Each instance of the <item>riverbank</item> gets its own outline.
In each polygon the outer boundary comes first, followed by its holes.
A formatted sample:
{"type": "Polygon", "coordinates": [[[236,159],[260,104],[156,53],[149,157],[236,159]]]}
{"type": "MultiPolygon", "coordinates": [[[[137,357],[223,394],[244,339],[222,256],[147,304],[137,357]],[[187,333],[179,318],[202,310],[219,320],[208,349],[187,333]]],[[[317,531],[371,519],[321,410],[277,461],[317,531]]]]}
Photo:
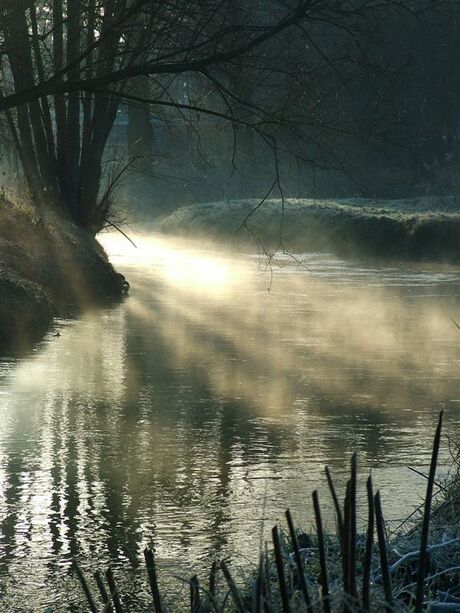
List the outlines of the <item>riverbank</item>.
{"type": "Polygon", "coordinates": [[[281,249],[296,252],[316,251],[331,252],[343,257],[373,257],[397,260],[418,260],[452,263],[460,263],[460,213],[456,200],[452,198],[423,198],[403,200],[382,200],[374,201],[362,199],[332,200],[286,199],[283,205],[280,199],[266,200],[261,206],[258,200],[249,200],[196,204],[180,208],[162,222],[162,232],[175,235],[216,240],[245,245],[257,244],[266,250],[281,249]]]}
{"type": "Polygon", "coordinates": [[[102,248],[96,240],[69,222],[52,215],[38,216],[32,209],[13,204],[5,199],[0,199],[0,353],[24,350],[41,337],[55,316],[78,312],[92,305],[121,298],[127,287],[124,277],[115,271],[102,248]]]}

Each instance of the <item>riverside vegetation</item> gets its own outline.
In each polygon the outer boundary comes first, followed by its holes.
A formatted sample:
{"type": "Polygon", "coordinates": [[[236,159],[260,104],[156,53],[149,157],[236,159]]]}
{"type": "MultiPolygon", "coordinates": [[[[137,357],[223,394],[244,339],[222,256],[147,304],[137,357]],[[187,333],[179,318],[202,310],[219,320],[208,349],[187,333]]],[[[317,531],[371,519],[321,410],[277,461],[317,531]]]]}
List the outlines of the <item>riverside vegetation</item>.
{"type": "Polygon", "coordinates": [[[456,197],[428,197],[399,200],[373,200],[356,198],[342,199],[270,199],[263,201],[256,199],[225,201],[196,204],[180,208],[165,219],[162,224],[163,233],[244,244],[253,244],[255,239],[261,249],[286,249],[290,251],[328,251],[344,257],[375,257],[396,260],[418,260],[455,263],[460,262],[460,214],[456,197]]]}
{"type": "MultiPolygon", "coordinates": [[[[289,510],[286,511],[287,531],[276,525],[272,531],[272,544],[261,551],[259,564],[246,578],[244,585],[237,580],[225,561],[212,563],[208,585],[201,585],[196,575],[189,580],[190,601],[171,604],[160,592],[153,548],[145,549],[144,556],[152,603],[147,610],[163,613],[168,611],[187,610],[197,613],[236,611],[240,613],[275,613],[351,611],[430,611],[434,613],[460,610],[460,526],[459,522],[460,486],[460,448],[451,442],[454,471],[441,483],[435,478],[441,439],[442,417],[441,412],[435,435],[424,503],[389,537],[383,514],[380,492],[374,493],[371,475],[367,481],[368,516],[366,529],[362,534],[358,529],[357,498],[357,470],[356,455],[352,456],[350,477],[347,483],[344,504],[340,504],[339,497],[330,472],[326,466],[326,475],[336,514],[337,534],[328,534],[323,526],[318,492],[313,492],[314,515],[316,530],[311,534],[300,533],[295,527],[289,510]]],[[[91,611],[113,611],[117,613],[132,610],[118,589],[113,571],[109,568],[104,577],[97,571],[94,576],[94,585],[90,585],[77,565],[76,571],[91,611]]]]}

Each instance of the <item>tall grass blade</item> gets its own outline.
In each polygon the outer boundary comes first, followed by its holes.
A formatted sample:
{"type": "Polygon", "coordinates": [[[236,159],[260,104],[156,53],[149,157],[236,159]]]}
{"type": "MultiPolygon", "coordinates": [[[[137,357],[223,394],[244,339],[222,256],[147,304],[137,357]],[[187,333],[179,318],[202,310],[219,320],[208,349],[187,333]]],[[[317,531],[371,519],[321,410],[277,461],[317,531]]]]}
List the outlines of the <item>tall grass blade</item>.
{"type": "Polygon", "coordinates": [[[215,597],[216,591],[216,586],[217,566],[217,562],[214,560],[211,566],[210,576],[209,581],[209,593],[212,599],[216,598],[215,597]]]}
{"type": "Polygon", "coordinates": [[[362,606],[364,611],[369,611],[370,605],[370,581],[372,557],[374,530],[374,503],[372,479],[370,475],[367,480],[367,486],[368,520],[365,551],[363,569],[362,592],[362,606]]]}
{"type": "Polygon", "coordinates": [[[337,519],[338,531],[340,537],[342,535],[343,527],[343,515],[335,488],[330,470],[328,466],[326,466],[325,471],[329,489],[332,497],[337,519]]]}
{"type": "Polygon", "coordinates": [[[299,581],[300,587],[304,600],[307,612],[311,613],[312,611],[311,601],[305,576],[304,567],[300,554],[296,535],[290,510],[286,509],[286,517],[295,559],[299,581]]]}
{"type": "Polygon", "coordinates": [[[349,479],[346,485],[346,490],[344,504],[344,520],[342,533],[340,541],[341,542],[342,558],[342,570],[343,578],[342,576],[344,592],[346,595],[350,595],[350,575],[349,562],[350,556],[349,552],[350,546],[350,503],[351,483],[349,479]]]}
{"type": "Polygon", "coordinates": [[[313,499],[315,519],[316,523],[318,543],[320,566],[320,573],[323,609],[325,613],[330,613],[331,610],[330,605],[329,589],[328,580],[327,565],[322,521],[318,495],[317,489],[312,494],[313,499]]]}
{"type": "Polygon", "coordinates": [[[263,585],[264,607],[264,613],[272,613],[273,609],[270,578],[269,561],[267,549],[267,545],[265,543],[265,551],[263,555],[263,574],[264,580],[263,585]]]}
{"type": "Polygon", "coordinates": [[[278,526],[274,526],[272,530],[272,534],[277,572],[282,604],[282,609],[284,613],[290,613],[291,609],[290,608],[289,597],[286,580],[284,569],[284,561],[282,553],[281,545],[278,526]]]}
{"type": "Polygon", "coordinates": [[[200,613],[201,609],[200,594],[200,590],[198,577],[195,574],[190,580],[190,595],[191,613],[200,613]]]}
{"type": "Polygon", "coordinates": [[[379,549],[380,553],[381,571],[383,582],[385,598],[387,604],[386,609],[387,613],[391,613],[393,606],[393,599],[391,579],[388,563],[386,545],[384,521],[381,503],[380,492],[378,491],[375,496],[374,501],[376,521],[379,549]]]}
{"type": "Polygon", "coordinates": [[[350,595],[355,598],[357,597],[356,580],[356,541],[357,537],[356,532],[356,504],[357,482],[357,458],[356,453],[353,453],[351,460],[350,498],[349,501],[350,506],[349,519],[349,560],[348,564],[349,574],[349,585],[350,595]]]}
{"type": "Polygon", "coordinates": [[[416,613],[420,613],[423,606],[424,586],[427,570],[427,551],[431,511],[432,497],[440,444],[443,416],[443,410],[440,413],[434,440],[429,474],[425,502],[419,556],[417,582],[416,591],[415,608],[416,613]]]}
{"type": "Polygon", "coordinates": [[[263,579],[264,581],[263,572],[263,558],[261,554],[259,561],[258,570],[256,579],[253,584],[252,596],[252,600],[251,613],[259,613],[262,611],[263,587],[263,579]]]}

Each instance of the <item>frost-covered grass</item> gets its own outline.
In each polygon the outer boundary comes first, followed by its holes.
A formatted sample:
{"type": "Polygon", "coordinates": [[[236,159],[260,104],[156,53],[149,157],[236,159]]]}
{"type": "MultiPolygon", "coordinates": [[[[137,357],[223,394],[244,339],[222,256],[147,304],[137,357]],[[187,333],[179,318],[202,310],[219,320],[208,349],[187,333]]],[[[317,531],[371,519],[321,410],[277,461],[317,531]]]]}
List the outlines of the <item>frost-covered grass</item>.
{"type": "Polygon", "coordinates": [[[171,234],[247,244],[259,242],[267,249],[283,248],[293,251],[329,251],[344,256],[369,256],[454,262],[460,261],[460,207],[454,198],[421,198],[402,200],[372,200],[358,199],[336,200],[285,199],[284,206],[280,199],[267,200],[260,206],[259,200],[224,201],[190,205],[179,209],[163,221],[162,231],[171,234]]]}

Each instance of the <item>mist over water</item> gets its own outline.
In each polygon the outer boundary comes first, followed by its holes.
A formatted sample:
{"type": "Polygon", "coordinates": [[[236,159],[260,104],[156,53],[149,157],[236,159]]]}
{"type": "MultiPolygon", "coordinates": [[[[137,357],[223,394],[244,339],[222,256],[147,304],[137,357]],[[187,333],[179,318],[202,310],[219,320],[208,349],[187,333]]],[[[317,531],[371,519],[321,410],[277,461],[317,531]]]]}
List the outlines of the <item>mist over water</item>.
{"type": "MultiPolygon", "coordinates": [[[[402,519],[419,503],[426,482],[408,470],[407,465],[427,465],[438,411],[446,408],[446,434],[458,435],[460,419],[460,335],[450,318],[460,319],[460,271],[423,266],[375,267],[343,262],[325,254],[302,254],[303,267],[287,256],[279,256],[271,271],[255,257],[149,233],[137,234],[137,250],[121,237],[110,233],[101,238],[114,264],[131,282],[130,296],[122,305],[90,313],[79,319],[57,321],[58,338],[51,332],[27,359],[0,361],[0,572],[3,589],[0,610],[23,610],[26,597],[32,598],[30,610],[43,610],[45,604],[62,603],[67,592],[72,601],[81,601],[80,589],[68,568],[74,555],[85,569],[101,568],[111,560],[123,581],[141,581],[134,567],[145,545],[154,541],[162,575],[204,569],[214,556],[256,560],[262,537],[290,506],[296,521],[308,527],[312,518],[311,491],[319,486],[328,527],[334,529],[331,503],[326,492],[323,466],[328,463],[342,486],[352,451],[358,452],[362,482],[370,469],[382,491],[386,518],[402,519]],[[21,593],[21,608],[14,609],[17,594],[21,593]]],[[[449,461],[444,440],[443,461],[449,461]]]]}

